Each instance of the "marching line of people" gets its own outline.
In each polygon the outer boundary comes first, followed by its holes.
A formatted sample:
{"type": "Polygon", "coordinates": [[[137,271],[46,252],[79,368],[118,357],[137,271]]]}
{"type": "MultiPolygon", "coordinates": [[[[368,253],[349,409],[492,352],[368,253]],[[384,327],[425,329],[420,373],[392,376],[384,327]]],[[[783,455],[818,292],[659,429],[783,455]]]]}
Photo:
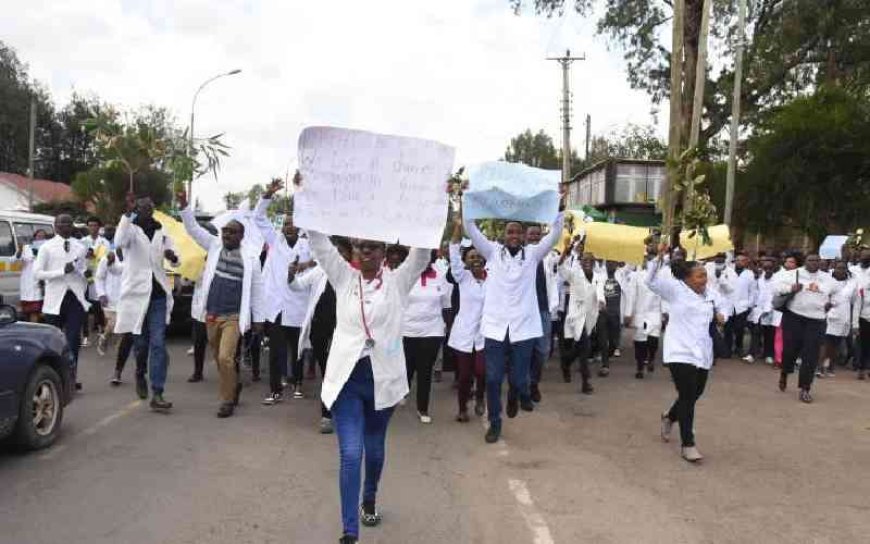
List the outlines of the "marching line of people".
{"type": "MultiPolygon", "coordinates": [[[[338,435],[343,543],[357,542],[360,524],[374,527],[382,521],[376,502],[379,479],[384,468],[386,434],[393,412],[415,388],[414,404],[420,423],[432,424],[431,393],[437,363],[456,374],[457,422],[470,422],[469,402],[476,417],[488,416],[485,443],[495,443],[503,436],[502,384],[508,378],[504,412],[510,420],[543,402],[542,373],[556,346],[563,381],[572,382],[575,361],[579,367],[581,394],[593,394],[591,365],[598,364],[598,378],[608,378],[612,358],[620,358],[623,327],[633,330],[634,376],[641,381],[654,372],[659,346],[678,396],[661,417],[661,438],[669,442],[673,424],[679,424],[682,458],[694,463],[703,459],[694,438],[695,405],[705,390],[715,359],[740,358],[748,364],[760,359],[780,368],[778,388],[787,391],[789,375],[798,370],[799,400],[810,404],[814,378],[833,376],[835,367],[851,359],[862,381],[870,363],[870,249],[862,249],[855,263],[837,259],[829,270],[817,254],[772,256],[738,253],[731,264],[723,254],[705,263],[688,261],[682,247],[648,246],[642,267],[597,259],[577,236],[564,248],[555,247],[563,231],[564,193],[559,212],[547,229],[509,220],[500,239],[491,241],[462,211],[462,193],[458,192],[447,249],[408,248],[310,231],[302,234],[288,214],[278,232],[266,214],[282,182],[274,180],[247,219],[230,220],[218,230],[198,224],[183,192],[176,196],[185,230],[206,253],[204,270],[195,287],[191,307],[194,364],[189,383],[203,382],[204,360],[209,350],[218,374],[218,418],[233,416],[243,390],[239,360],[253,356],[252,379],[258,382],[260,347],[269,344],[269,393],[263,405],[280,404],[287,389],[294,398],[304,398],[305,359],[321,368],[321,433],[338,435]]],[[[98,353],[117,349],[112,385],[120,385],[125,362],[134,352],[136,393],[156,412],[170,412],[174,405],[165,398],[167,366],[166,332],[174,301],[164,262],[180,265],[172,239],[154,218],[151,198],[130,196],[116,230],[94,219],[84,240],[74,240],[72,217],[58,215],[53,238],[41,231],[17,254],[22,263],[22,312],[33,321],[40,315],[66,333],[75,368],[86,331],[98,330],[98,353]],[[88,325],[88,313],[95,306],[94,325],[88,325]]]]}

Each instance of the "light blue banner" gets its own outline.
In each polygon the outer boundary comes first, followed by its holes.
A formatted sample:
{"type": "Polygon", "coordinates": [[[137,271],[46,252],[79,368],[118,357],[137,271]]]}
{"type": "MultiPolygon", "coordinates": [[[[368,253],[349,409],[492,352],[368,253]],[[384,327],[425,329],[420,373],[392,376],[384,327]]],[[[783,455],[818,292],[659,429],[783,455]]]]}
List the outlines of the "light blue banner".
{"type": "Polygon", "coordinates": [[[500,161],[484,163],[468,168],[469,188],[464,194],[463,209],[465,219],[505,219],[541,223],[551,223],[558,213],[559,199],[558,185],[561,179],[561,171],[539,169],[520,164],[500,161]]]}

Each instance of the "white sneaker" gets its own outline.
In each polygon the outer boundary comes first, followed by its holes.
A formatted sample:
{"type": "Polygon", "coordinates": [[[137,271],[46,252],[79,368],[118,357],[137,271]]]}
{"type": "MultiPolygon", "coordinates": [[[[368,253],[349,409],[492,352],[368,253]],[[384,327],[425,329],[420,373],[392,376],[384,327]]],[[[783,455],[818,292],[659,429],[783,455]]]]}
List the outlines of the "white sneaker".
{"type": "Polygon", "coordinates": [[[614,357],[621,357],[621,350],[617,348],[617,349],[614,350],[614,357]]]}
{"type": "Polygon", "coordinates": [[[703,458],[703,456],[695,446],[689,447],[683,447],[681,450],[681,456],[687,461],[694,463],[701,461],[703,458]]]}
{"type": "Polygon", "coordinates": [[[283,399],[283,395],[279,393],[272,393],[262,401],[262,405],[274,405],[280,403],[283,399]]]}
{"type": "Polygon", "coordinates": [[[88,337],[83,337],[81,343],[81,347],[85,348],[90,346],[89,338],[88,337]]]}
{"type": "Polygon", "coordinates": [[[667,411],[661,415],[661,437],[664,442],[669,442],[672,430],[674,423],[669,419],[667,411]]]}
{"type": "Polygon", "coordinates": [[[766,359],[765,357],[765,363],[768,365],[773,365],[774,361],[775,360],[771,357],[767,357],[766,359]]]}
{"type": "Polygon", "coordinates": [[[193,356],[195,352],[195,351],[194,347],[191,347],[187,350],[186,355],[189,356],[193,356]]]}
{"type": "Polygon", "coordinates": [[[421,423],[426,424],[431,424],[432,422],[432,418],[427,414],[425,414],[418,412],[419,419],[421,423]]]}
{"type": "Polygon", "coordinates": [[[749,354],[744,357],[741,359],[745,362],[750,364],[754,363],[755,359],[754,358],[751,354],[749,354]]]}
{"type": "Polygon", "coordinates": [[[296,399],[302,399],[304,398],[304,394],[301,385],[294,385],[293,388],[293,398],[296,399]]]}

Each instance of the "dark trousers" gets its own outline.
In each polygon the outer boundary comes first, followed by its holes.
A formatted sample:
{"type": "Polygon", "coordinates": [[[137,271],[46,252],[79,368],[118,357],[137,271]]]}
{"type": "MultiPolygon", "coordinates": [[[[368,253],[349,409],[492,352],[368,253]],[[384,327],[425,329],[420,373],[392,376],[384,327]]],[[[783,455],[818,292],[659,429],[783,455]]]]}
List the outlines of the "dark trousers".
{"type": "MultiPolygon", "coordinates": [[[[135,336],[131,333],[127,333],[122,335],[118,348],[116,360],[116,370],[119,375],[123,372],[124,368],[135,343],[135,336]]],[[[144,377],[147,371],[148,352],[144,350],[140,352],[136,352],[136,368],[135,375],[138,377],[144,377]]]]}
{"type": "Polygon", "coordinates": [[[725,329],[725,339],[726,349],[725,358],[729,358],[733,356],[744,356],[743,348],[745,332],[747,325],[747,319],[750,311],[748,310],[741,313],[733,315],[726,324],[725,329]]]}
{"type": "Polygon", "coordinates": [[[761,352],[761,357],[773,359],[775,356],[775,343],[776,327],[769,325],[759,325],[761,332],[762,345],[761,352]]]}
{"type": "Polygon", "coordinates": [[[473,350],[471,354],[455,350],[456,359],[458,367],[457,370],[459,378],[458,394],[459,412],[463,413],[467,411],[467,404],[471,396],[472,381],[475,383],[475,398],[478,403],[483,402],[485,391],[485,357],[483,351],[473,350]]]}
{"type": "Polygon", "coordinates": [[[428,414],[431,390],[433,367],[444,337],[403,337],[403,345],[406,364],[408,382],[410,388],[416,373],[417,379],[417,389],[416,393],[417,409],[421,414],[428,414]]]}
{"type": "Polygon", "coordinates": [[[262,335],[254,332],[251,328],[242,337],[240,342],[238,342],[236,350],[236,366],[238,367],[240,362],[243,360],[249,361],[253,376],[259,376],[260,372],[260,361],[262,342],[262,335]]]}
{"type": "MultiPolygon", "coordinates": [[[[291,357],[295,367],[298,358],[298,343],[300,331],[300,327],[290,327],[281,325],[281,314],[279,314],[274,323],[269,323],[269,335],[270,357],[269,361],[270,371],[270,388],[272,393],[282,393],[282,378],[286,375],[288,366],[288,357],[291,357]]],[[[300,367],[296,383],[301,383],[301,359],[298,363],[300,367]]]]}
{"type": "Polygon", "coordinates": [[[859,321],[860,355],[857,364],[859,369],[867,370],[870,369],[870,321],[861,318],[859,321]]]}
{"type": "Polygon", "coordinates": [[[801,316],[789,311],[785,311],[782,318],[783,338],[783,364],[782,373],[789,374],[794,373],[795,361],[799,356],[802,360],[799,375],[799,385],[801,389],[809,390],[812,385],[821,347],[826,329],[826,321],[822,319],[812,319],[801,316]]]}
{"type": "Polygon", "coordinates": [[[584,331],[582,337],[576,341],[569,338],[565,338],[562,345],[561,362],[562,367],[569,370],[575,359],[579,359],[581,376],[584,383],[588,381],[590,376],[590,372],[588,362],[589,355],[591,351],[591,337],[584,331]]]}
{"type": "Polygon", "coordinates": [[[73,365],[73,377],[76,378],[78,360],[81,343],[81,338],[82,324],[86,317],[86,313],[83,307],[72,291],[67,290],[62,301],[59,315],[54,315],[46,314],[45,319],[47,323],[56,327],[64,332],[70,350],[72,355],[73,365]]]}
{"type": "Polygon", "coordinates": [[[690,364],[682,363],[668,363],[668,367],[677,390],[678,396],[667,415],[670,421],[679,423],[682,447],[695,446],[693,428],[694,415],[696,402],[700,398],[704,391],[708,376],[708,370],[702,369],[690,364]]]}
{"type": "Polygon", "coordinates": [[[606,312],[602,312],[604,319],[604,323],[603,332],[606,339],[605,342],[606,350],[602,347],[602,352],[606,351],[608,358],[613,356],[616,349],[620,348],[621,338],[621,318],[620,314],[612,315],[606,312]]]}
{"type": "Polygon", "coordinates": [[[194,353],[194,376],[203,377],[204,363],[208,341],[206,327],[205,323],[201,322],[193,319],[192,330],[194,353]]]}
{"type": "Polygon", "coordinates": [[[657,351],[659,342],[659,338],[654,336],[647,336],[647,341],[635,341],[634,343],[636,363],[638,371],[643,371],[646,364],[653,364],[657,351]]]}
{"type": "MultiPolygon", "coordinates": [[[[311,326],[310,339],[312,346],[312,356],[319,366],[321,375],[325,377],[326,367],[335,328],[334,323],[327,326],[313,321],[311,326]]],[[[331,418],[332,416],[330,412],[321,401],[321,416],[325,418],[331,418]]]]}
{"type": "Polygon", "coordinates": [[[90,329],[88,321],[88,315],[94,315],[94,326],[98,331],[103,331],[105,324],[105,315],[100,302],[99,299],[93,300],[86,298],[91,306],[82,322],[82,336],[87,339],[90,335],[90,329]]]}

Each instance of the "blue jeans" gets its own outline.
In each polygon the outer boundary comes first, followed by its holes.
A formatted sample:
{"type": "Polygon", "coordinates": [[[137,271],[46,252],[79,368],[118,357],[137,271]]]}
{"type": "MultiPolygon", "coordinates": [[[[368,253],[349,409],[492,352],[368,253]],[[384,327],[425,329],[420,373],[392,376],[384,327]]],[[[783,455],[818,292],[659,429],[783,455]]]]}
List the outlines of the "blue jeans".
{"type": "Polygon", "coordinates": [[[152,392],[156,394],[163,394],[167,374],[168,356],[165,345],[166,321],[166,306],[167,302],[165,297],[151,298],[140,335],[136,336],[135,343],[137,358],[144,357],[144,353],[148,352],[148,366],[152,392]]]}
{"type": "Polygon", "coordinates": [[[530,380],[532,385],[537,385],[541,379],[543,367],[550,355],[552,338],[552,323],[550,311],[541,311],[541,318],[543,335],[535,340],[530,371],[530,380]]]}
{"type": "Polygon", "coordinates": [[[507,358],[510,357],[509,395],[517,393],[522,401],[530,401],[529,381],[530,377],[530,362],[536,338],[512,343],[507,336],[504,341],[498,341],[486,338],[485,343],[487,406],[490,424],[501,429],[501,386],[504,379],[507,358]]]}
{"type": "Polygon", "coordinates": [[[385,440],[387,428],[393,411],[393,407],[381,410],[375,410],[374,383],[370,358],[359,360],[332,407],[332,417],[338,440],[340,459],[340,473],[339,480],[343,529],[344,534],[359,536],[359,507],[361,470],[362,458],[365,453],[365,481],[362,501],[375,501],[379,482],[385,459],[385,440]]]}

